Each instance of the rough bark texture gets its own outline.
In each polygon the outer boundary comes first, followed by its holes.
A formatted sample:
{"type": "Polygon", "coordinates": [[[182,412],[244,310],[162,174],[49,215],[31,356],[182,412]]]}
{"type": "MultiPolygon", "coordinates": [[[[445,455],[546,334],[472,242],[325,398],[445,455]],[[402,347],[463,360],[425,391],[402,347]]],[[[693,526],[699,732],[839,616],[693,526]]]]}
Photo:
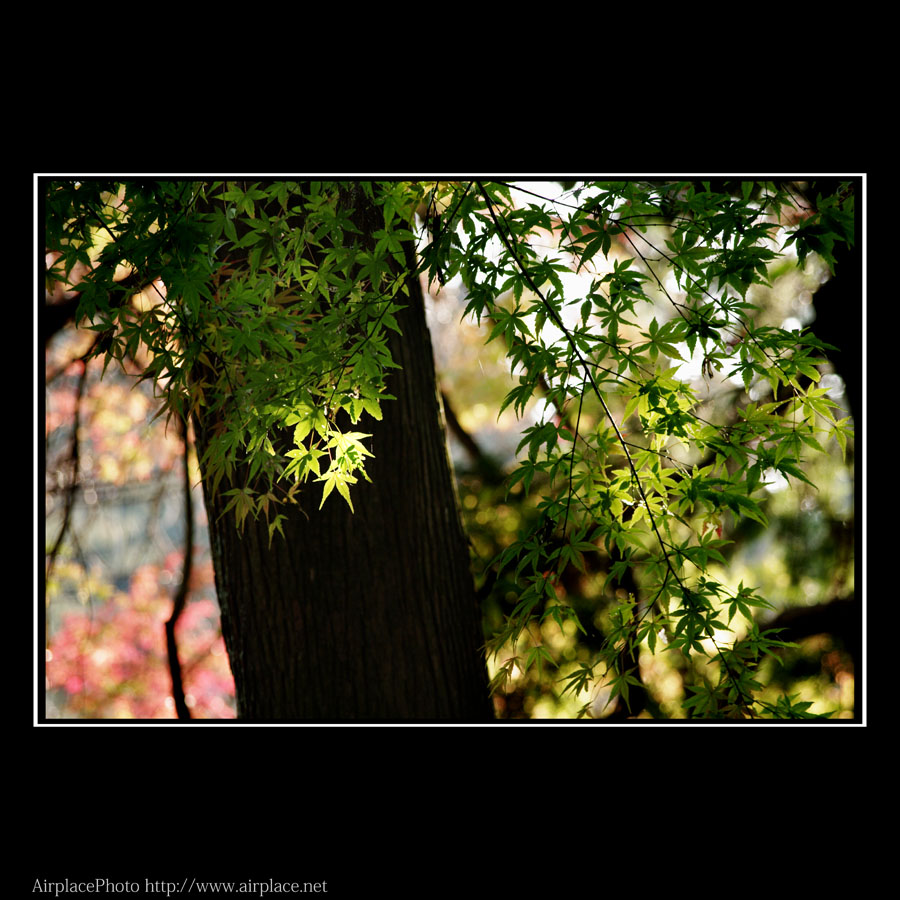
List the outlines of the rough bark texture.
{"type": "Polygon", "coordinates": [[[352,491],[355,515],[335,490],[320,511],[321,484],[309,484],[302,499],[303,511],[288,509],[284,540],[276,533],[270,547],[266,523],[247,520],[242,535],[236,530],[232,513],[219,520],[220,500],[205,494],[209,515],[216,583],[222,614],[222,626],[236,686],[238,713],[240,719],[292,721],[485,721],[493,718],[483,657],[480,618],[442,430],[431,345],[418,279],[410,278],[410,305],[396,317],[404,336],[393,341],[392,354],[402,368],[391,376],[387,388],[398,400],[383,402],[383,422],[366,421],[374,456],[365,467],[373,483],[359,482],[352,491]]]}

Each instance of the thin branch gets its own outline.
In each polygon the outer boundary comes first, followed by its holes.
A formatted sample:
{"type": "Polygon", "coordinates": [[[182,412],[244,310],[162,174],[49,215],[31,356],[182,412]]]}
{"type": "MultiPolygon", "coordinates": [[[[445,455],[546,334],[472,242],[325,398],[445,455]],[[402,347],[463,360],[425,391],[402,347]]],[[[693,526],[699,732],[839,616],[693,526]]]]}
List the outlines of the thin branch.
{"type": "Polygon", "coordinates": [[[61,544],[70,524],[71,514],[78,487],[80,468],[80,458],[78,433],[80,426],[81,399],[83,397],[88,367],[87,361],[82,359],[82,371],[77,382],[69,462],[71,466],[71,480],[66,488],[63,513],[63,521],[53,546],[50,551],[46,570],[45,583],[49,583],[55,563],[61,544]]]}
{"type": "Polygon", "coordinates": [[[571,502],[573,491],[573,480],[575,464],[575,456],[580,427],[580,423],[585,392],[583,382],[580,394],[575,426],[573,436],[573,443],[569,467],[568,492],[564,518],[561,532],[563,537],[565,537],[571,502]]]}
{"type": "Polygon", "coordinates": [[[193,503],[189,467],[189,456],[190,444],[187,433],[187,425],[180,419],[184,445],[183,456],[184,479],[183,486],[185,526],[184,555],[181,579],[173,600],[172,614],[165,624],[165,631],[169,669],[172,681],[172,692],[178,719],[185,720],[192,718],[186,701],[175,633],[176,624],[185,606],[189,590],[194,544],[194,524],[193,503]]]}

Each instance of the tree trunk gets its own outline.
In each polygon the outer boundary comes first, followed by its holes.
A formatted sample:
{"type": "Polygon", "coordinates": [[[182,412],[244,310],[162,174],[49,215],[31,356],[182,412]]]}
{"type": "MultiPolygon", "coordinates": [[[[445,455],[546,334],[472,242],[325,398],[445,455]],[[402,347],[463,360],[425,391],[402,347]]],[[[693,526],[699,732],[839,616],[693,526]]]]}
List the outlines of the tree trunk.
{"type": "MultiPolygon", "coordinates": [[[[222,626],[236,687],[239,720],[319,721],[364,720],[488,721],[493,717],[483,656],[479,612],[445,444],[435,380],[432,350],[418,278],[409,277],[410,303],[396,317],[404,336],[395,336],[390,350],[400,367],[389,379],[388,391],[398,398],[382,403],[383,421],[365,420],[373,456],[365,465],[372,484],[361,479],[353,490],[354,514],[335,491],[318,511],[322,486],[311,482],[301,489],[301,509],[285,507],[284,538],[276,532],[270,545],[266,521],[247,518],[240,534],[230,512],[220,519],[224,481],[218,497],[212,497],[204,484],[222,626]]],[[[196,423],[201,455],[204,448],[202,423],[196,423]]]]}

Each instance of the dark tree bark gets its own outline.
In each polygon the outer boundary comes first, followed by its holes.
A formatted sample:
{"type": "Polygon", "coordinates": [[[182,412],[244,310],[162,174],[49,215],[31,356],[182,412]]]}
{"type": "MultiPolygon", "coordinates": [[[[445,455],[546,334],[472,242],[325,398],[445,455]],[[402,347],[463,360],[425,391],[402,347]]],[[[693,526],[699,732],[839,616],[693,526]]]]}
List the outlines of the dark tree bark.
{"type": "MultiPolygon", "coordinates": [[[[418,278],[409,277],[409,306],[395,316],[404,336],[393,341],[392,354],[402,368],[390,377],[387,390],[398,399],[382,403],[383,421],[367,423],[373,457],[366,462],[371,485],[360,478],[352,493],[355,514],[335,491],[318,511],[322,486],[310,483],[301,499],[302,510],[287,506],[283,538],[276,533],[270,546],[266,522],[247,519],[241,535],[231,513],[219,518],[224,501],[204,488],[223,631],[236,686],[238,718],[249,720],[487,721],[493,717],[483,656],[480,617],[442,429],[431,345],[418,278]]],[[[196,432],[203,454],[203,423],[198,421],[196,432]]]]}

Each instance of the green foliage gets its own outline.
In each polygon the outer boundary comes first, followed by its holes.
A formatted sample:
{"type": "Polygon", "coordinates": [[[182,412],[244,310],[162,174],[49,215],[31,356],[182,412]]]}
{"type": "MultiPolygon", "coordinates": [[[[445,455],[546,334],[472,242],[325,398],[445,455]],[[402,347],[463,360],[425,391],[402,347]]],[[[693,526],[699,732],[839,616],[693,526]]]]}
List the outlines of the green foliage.
{"type": "Polygon", "coordinates": [[[108,361],[142,356],[144,378],[152,380],[168,416],[195,416],[205,430],[204,476],[241,528],[248,517],[265,516],[271,540],[285,518],[281,503],[300,501],[309,483],[322,484],[319,508],[335,490],[352,509],[351,491],[365,490],[366,418],[380,419],[394,362],[387,343],[407,291],[415,209],[427,208],[430,242],[420,249],[419,271],[442,284],[459,275],[467,292],[467,313],[487,327],[486,341],[502,341],[516,382],[500,405],[521,415],[536,396],[543,396],[554,415],[525,428],[506,488],[533,499],[536,523],[498,553],[489,568],[516,595],[511,611],[486,646],[492,658],[511,647],[491,683],[497,690],[519,669],[534,669],[576,696],[602,683],[627,704],[639,681],[634,662],[638,648],[681,657],[698,673],[682,706],[689,717],[809,717],[808,705],[789,698],[764,703],[757,674],[760,660],[789,645],[758,629],[753,612],[772,605],[749,588],[729,589],[709,576],[710,564],[726,564],[717,526],[725,517],[767,525],[760,492],[775,475],[811,484],[801,458],[833,437],[845,453],[850,430],[819,383],[825,345],[811,334],[761,324],[753,294],[788,248],[795,248],[800,266],[812,252],[833,266],[835,244],[854,241],[852,189],[821,198],[786,230],[783,211],[798,212],[791,192],[780,185],[612,182],[581,185],[553,209],[514,202],[510,186],[498,183],[163,183],[49,182],[46,197],[46,247],[58,254],[47,279],[68,282],[76,266],[89,267],[80,283],[79,317],[99,335],[94,350],[108,361]],[[563,674],[552,651],[533,637],[547,620],[586,632],[578,613],[557,588],[568,568],[582,571],[595,553],[609,556],[606,593],[630,574],[640,590],[611,604],[605,639],[596,655],[563,674]],[[704,378],[738,378],[745,389],[733,420],[709,422],[699,414],[700,398],[681,368],[699,355],[704,378]],[[577,297],[567,294],[568,274],[589,275],[590,283],[577,297]],[[357,215],[362,204],[380,211],[375,221],[357,215]]]}
{"type": "Polygon", "coordinates": [[[526,671],[538,658],[545,668],[552,656],[536,654],[540,622],[563,603],[551,587],[568,565],[578,566],[584,552],[603,549],[611,558],[606,590],[631,571],[645,600],[616,601],[601,651],[562,677],[563,692],[582,693],[599,681],[628,704],[630,687],[640,684],[630,660],[639,648],[702,659],[703,678],[682,706],[690,717],[805,716],[807,707],[761,702],[755,672],[760,658],[788,645],[757,629],[753,610],[773,607],[742,584],[735,593],[706,574],[711,562],[724,564],[723,541],[706,529],[726,515],[768,526],[759,491],[774,474],[811,483],[801,467],[801,455],[833,436],[845,453],[849,419],[835,419],[826,391],[815,387],[825,346],[812,335],[758,324],[752,288],[768,284],[769,267],[792,242],[797,244],[799,265],[812,250],[831,262],[835,241],[852,242],[852,193],[823,200],[785,240],[779,212],[795,206],[786,188],[746,183],[726,191],[686,182],[656,185],[629,182],[588,185],[573,192],[577,204],[556,204],[554,216],[535,204],[517,209],[506,186],[476,182],[447,186],[437,202],[451,214],[422,258],[430,277],[463,276],[471,314],[490,323],[488,341],[503,337],[517,384],[501,403],[521,413],[539,392],[551,401],[557,415],[523,429],[519,463],[507,485],[528,491],[540,484],[537,526],[503,549],[490,564],[506,583],[519,585],[519,600],[487,646],[495,659],[527,638],[531,650],[500,663],[492,686],[498,690],[512,675],[511,660],[526,671]],[[718,424],[700,417],[696,392],[678,370],[699,351],[704,375],[738,376],[748,394],[772,393],[772,402],[751,401],[738,408],[736,420],[718,424]],[[560,275],[564,270],[595,274],[585,295],[567,296],[560,275]],[[613,393],[624,400],[624,412],[616,419],[607,400],[613,393]],[[559,240],[553,259],[541,255],[549,233],[559,240]],[[648,309],[657,311],[643,328],[638,322],[648,309]],[[736,619],[743,621],[740,638],[731,630],[736,619]]]}
{"type": "Polygon", "coordinates": [[[399,331],[395,316],[408,292],[402,245],[412,237],[410,227],[418,192],[406,186],[276,182],[272,184],[49,183],[46,192],[47,247],[60,254],[47,278],[66,281],[75,263],[93,266],[75,289],[80,291],[79,317],[102,337],[95,347],[110,360],[145,354],[143,378],[153,379],[168,416],[198,415],[208,433],[202,468],[212,490],[222,490],[239,528],[249,516],[266,515],[271,533],[281,530],[282,515],[268,516],[278,504],[297,499],[298,488],[311,479],[322,484],[321,505],[334,489],[353,509],[348,488],[365,475],[366,433],[348,429],[366,416],[381,420],[381,403],[392,398],[385,388],[385,375],[395,367],[388,345],[388,333],[399,331]],[[382,210],[383,227],[365,236],[354,221],[353,193],[361,192],[382,210]],[[131,300],[142,290],[151,301],[138,306],[131,300]],[[240,466],[247,483],[231,484],[240,466]]]}

